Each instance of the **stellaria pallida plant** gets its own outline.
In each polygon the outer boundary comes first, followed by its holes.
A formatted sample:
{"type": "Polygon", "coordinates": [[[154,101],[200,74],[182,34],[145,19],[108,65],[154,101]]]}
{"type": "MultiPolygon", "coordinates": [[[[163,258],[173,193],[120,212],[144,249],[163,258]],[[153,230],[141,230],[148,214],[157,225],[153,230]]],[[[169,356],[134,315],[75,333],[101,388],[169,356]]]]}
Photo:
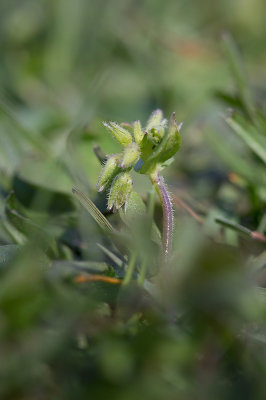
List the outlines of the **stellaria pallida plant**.
{"type": "MultiPolygon", "coordinates": [[[[164,117],[162,111],[158,109],[152,113],[144,129],[139,121],[136,121],[132,124],[119,124],[115,122],[103,122],[104,125],[114,138],[124,149],[120,153],[106,156],[97,184],[97,191],[101,192],[108,188],[108,194],[107,209],[115,212],[123,208],[126,215],[127,213],[129,204],[133,194],[133,181],[131,175],[133,168],[137,173],[147,175],[155,188],[160,200],[163,212],[162,252],[164,261],[167,261],[171,251],[171,244],[173,232],[173,214],[171,198],[163,178],[160,172],[171,163],[181,144],[181,140],[180,131],[182,124],[177,124],[174,112],[172,115],[169,123],[164,117]]],[[[76,194],[80,201],[89,211],[96,220],[109,231],[113,229],[106,219],[89,199],[85,199],[84,195],[78,189],[74,188],[72,193],[76,194]]],[[[135,257],[133,257],[133,261],[129,262],[127,274],[124,281],[128,281],[131,277],[135,262],[135,257]]],[[[139,280],[143,281],[144,277],[139,280]]]]}

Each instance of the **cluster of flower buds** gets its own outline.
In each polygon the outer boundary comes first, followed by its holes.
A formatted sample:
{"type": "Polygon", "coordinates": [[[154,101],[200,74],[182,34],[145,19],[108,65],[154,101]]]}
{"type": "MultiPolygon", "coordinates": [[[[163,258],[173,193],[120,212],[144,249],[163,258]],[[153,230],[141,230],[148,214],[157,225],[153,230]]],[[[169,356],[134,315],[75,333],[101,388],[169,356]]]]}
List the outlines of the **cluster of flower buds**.
{"type": "Polygon", "coordinates": [[[163,114],[161,110],[156,110],[151,115],[145,128],[142,128],[140,121],[136,121],[126,129],[122,126],[114,122],[104,123],[104,125],[112,135],[124,148],[121,153],[112,155],[108,157],[102,169],[97,185],[97,190],[100,192],[109,187],[110,187],[108,202],[108,209],[116,211],[125,204],[132,190],[133,183],[129,172],[133,168],[139,173],[151,176],[156,171],[160,170],[165,166],[167,161],[171,159],[178,150],[181,144],[181,139],[179,131],[182,125],[177,126],[175,115],[173,112],[169,126],[167,120],[163,118],[163,114]]]}

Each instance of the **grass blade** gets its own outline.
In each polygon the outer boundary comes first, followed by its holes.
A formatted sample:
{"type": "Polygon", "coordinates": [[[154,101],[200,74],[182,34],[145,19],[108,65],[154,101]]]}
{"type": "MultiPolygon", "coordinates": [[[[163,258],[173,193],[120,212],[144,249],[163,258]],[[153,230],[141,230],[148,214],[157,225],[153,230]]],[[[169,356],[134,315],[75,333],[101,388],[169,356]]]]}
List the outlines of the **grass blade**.
{"type": "Polygon", "coordinates": [[[109,222],[96,206],[89,198],[86,194],[76,187],[72,187],[72,192],[76,197],[79,201],[82,206],[89,212],[92,217],[103,230],[105,231],[114,233],[115,230],[109,222]]]}
{"type": "Polygon", "coordinates": [[[248,145],[251,150],[266,163],[266,147],[265,147],[256,139],[252,133],[245,129],[235,120],[231,118],[227,118],[226,121],[227,123],[242,140],[248,145]]]}

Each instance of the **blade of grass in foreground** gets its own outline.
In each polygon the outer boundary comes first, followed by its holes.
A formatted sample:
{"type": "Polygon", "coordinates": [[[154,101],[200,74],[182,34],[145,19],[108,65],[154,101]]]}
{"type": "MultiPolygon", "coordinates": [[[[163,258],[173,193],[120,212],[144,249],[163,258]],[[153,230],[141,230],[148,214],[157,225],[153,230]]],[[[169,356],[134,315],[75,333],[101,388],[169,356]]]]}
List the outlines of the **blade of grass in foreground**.
{"type": "Polygon", "coordinates": [[[72,190],[73,194],[76,196],[80,203],[89,213],[92,217],[111,240],[116,249],[122,254],[124,254],[126,248],[129,248],[130,244],[130,240],[129,235],[125,232],[120,232],[114,228],[96,206],[89,198],[86,194],[76,187],[73,187],[72,190]]]}
{"type": "Polygon", "coordinates": [[[106,231],[114,233],[115,231],[111,224],[109,222],[96,206],[89,198],[88,196],[79,189],[77,187],[73,187],[72,189],[72,193],[76,196],[82,206],[86,209],[101,228],[106,231]]]}

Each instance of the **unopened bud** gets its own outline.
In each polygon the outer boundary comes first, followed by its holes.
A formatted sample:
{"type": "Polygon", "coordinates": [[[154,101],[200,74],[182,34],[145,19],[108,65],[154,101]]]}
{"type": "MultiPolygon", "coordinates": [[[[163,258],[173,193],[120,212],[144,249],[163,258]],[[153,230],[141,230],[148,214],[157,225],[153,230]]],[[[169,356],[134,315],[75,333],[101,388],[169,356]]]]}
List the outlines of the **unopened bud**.
{"type": "Polygon", "coordinates": [[[135,121],[133,127],[134,125],[134,138],[136,142],[137,143],[139,144],[142,140],[144,136],[144,132],[142,130],[140,121],[135,121]]]}
{"type": "Polygon", "coordinates": [[[131,143],[128,147],[126,147],[122,156],[121,162],[120,165],[121,168],[126,169],[135,165],[137,162],[140,156],[140,150],[139,146],[135,143],[131,143]]]}
{"type": "Polygon", "coordinates": [[[120,173],[114,180],[111,187],[108,200],[108,205],[107,207],[109,211],[113,208],[114,212],[115,211],[119,210],[127,201],[130,194],[132,190],[132,186],[133,184],[132,179],[129,173],[125,172],[126,173],[120,173]]]}
{"type": "Polygon", "coordinates": [[[166,126],[167,122],[167,120],[165,119],[163,119],[163,114],[162,110],[158,109],[151,114],[146,127],[145,130],[147,132],[153,128],[155,127],[162,126],[162,127],[166,126]]]}
{"type": "Polygon", "coordinates": [[[99,192],[103,191],[109,184],[112,180],[118,171],[118,166],[120,158],[120,156],[118,155],[111,155],[107,160],[104,166],[103,167],[96,187],[98,191],[99,192]]]}
{"type": "Polygon", "coordinates": [[[132,137],[129,131],[125,129],[118,124],[114,122],[110,122],[108,123],[104,122],[103,124],[109,131],[112,135],[117,141],[119,143],[123,146],[128,146],[132,141],[132,137]]]}
{"type": "Polygon", "coordinates": [[[160,143],[165,133],[165,131],[164,127],[160,127],[160,126],[157,128],[152,128],[149,133],[148,133],[152,141],[156,144],[160,143]]]}

